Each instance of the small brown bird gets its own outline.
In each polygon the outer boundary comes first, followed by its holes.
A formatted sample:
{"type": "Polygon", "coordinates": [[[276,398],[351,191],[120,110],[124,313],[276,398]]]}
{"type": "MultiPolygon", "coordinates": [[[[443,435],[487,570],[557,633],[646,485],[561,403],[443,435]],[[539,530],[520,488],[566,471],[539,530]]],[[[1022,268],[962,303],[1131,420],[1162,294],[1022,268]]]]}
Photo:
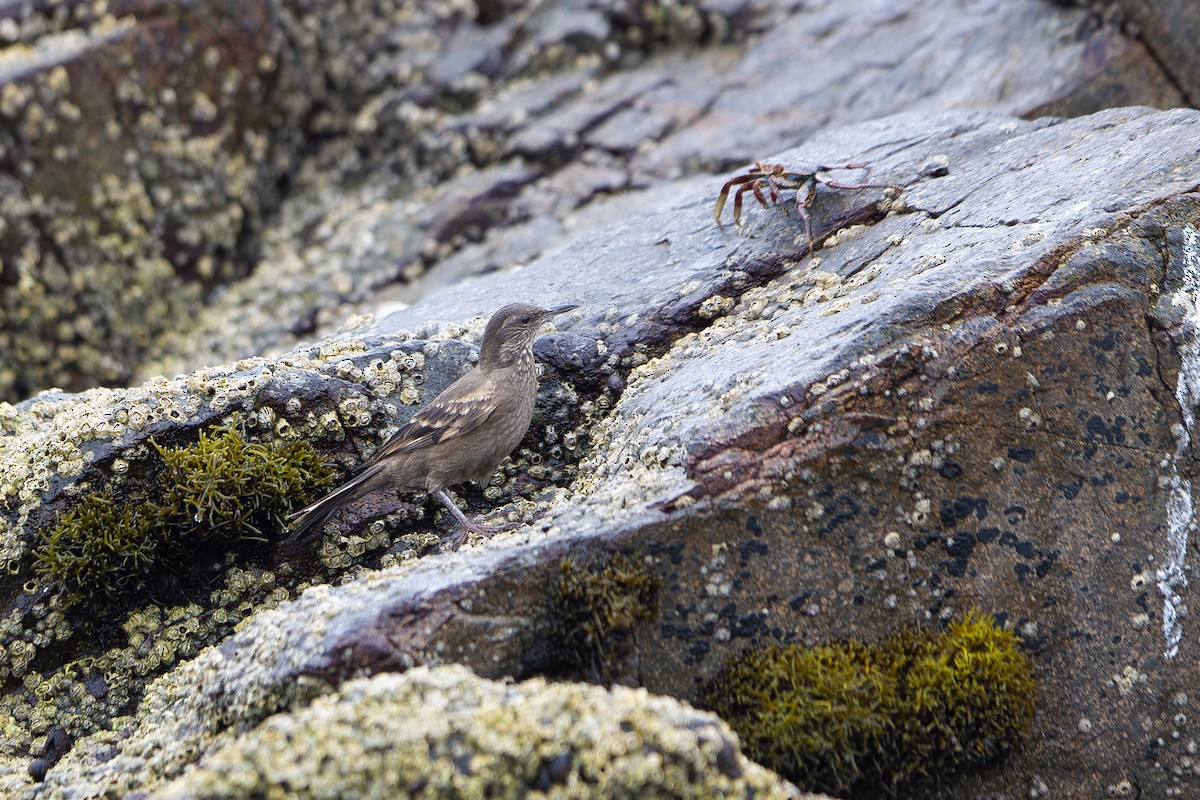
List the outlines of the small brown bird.
{"type": "Polygon", "coordinates": [[[467,518],[444,489],[468,480],[479,482],[489,479],[502,460],[514,450],[530,426],[537,392],[537,377],[532,345],[542,323],[552,316],[577,308],[576,304],[547,309],[519,303],[504,306],[490,318],[484,333],[478,362],[472,370],[444,390],[360,466],[355,476],[333,492],[293,515],[287,550],[293,552],[306,543],[308,533],[317,529],[342,506],[380,489],[423,489],[436,497],[461,524],[452,540],[461,545],[468,531],[490,535],[500,530],[467,518]]]}

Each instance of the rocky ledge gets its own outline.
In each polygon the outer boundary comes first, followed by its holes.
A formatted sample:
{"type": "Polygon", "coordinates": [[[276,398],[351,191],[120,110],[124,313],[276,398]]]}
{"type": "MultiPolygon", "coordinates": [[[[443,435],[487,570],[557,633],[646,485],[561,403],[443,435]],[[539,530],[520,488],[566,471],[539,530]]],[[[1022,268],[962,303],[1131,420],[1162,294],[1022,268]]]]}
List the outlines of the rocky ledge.
{"type": "MultiPolygon", "coordinates": [[[[107,484],[114,462],[152,459],[146,440],[241,411],[256,435],[306,437],[329,451],[375,440],[372,402],[403,409],[404,376],[370,384],[388,365],[378,357],[438,328],[434,320],[482,313],[509,298],[566,298],[581,304],[539,348],[552,364],[523,471],[543,476],[470,501],[529,523],[482,546],[430,557],[407,529],[427,527],[422,508],[369,521],[351,516],[321,544],[312,564],[269,565],[269,551],[233,545],[204,572],[212,600],[255,582],[234,635],[153,683],[118,737],[85,729],[114,716],[75,715],[81,739],[47,775],[44,792],[117,779],[131,791],[203,761],[206,745],[360,676],[455,661],[493,679],[553,674],[638,685],[695,702],[699,685],[745,646],[766,642],[880,641],[905,625],[935,623],[981,607],[1018,634],[1041,686],[1032,741],[1003,769],[967,775],[956,791],[1024,793],[1036,785],[1103,792],[1126,781],[1161,791],[1190,787],[1188,706],[1195,644],[1186,614],[1190,414],[1185,416],[1198,259],[1196,113],[1116,110],[1074,120],[1026,122],[986,113],[890,118],[838,131],[771,160],[870,158],[874,174],[904,191],[819,189],[813,216],[823,246],[810,258],[802,224],[778,208],[748,212],[746,236],[718,229],[710,217],[718,183],[518,271],[485,276],[325,345],[326,352],[239,366],[241,372],[34,400],[10,410],[6,441],[44,465],[47,451],[60,455],[5,536],[17,578],[37,577],[27,563],[57,504],[107,484]],[[618,556],[644,569],[656,588],[602,657],[563,656],[564,616],[550,612],[565,564],[601,570],[618,556]],[[566,454],[567,431],[547,421],[558,408],[585,427],[582,459],[549,465],[541,455],[566,454]],[[142,426],[112,425],[112,411],[155,393],[142,426]],[[163,714],[183,697],[201,718],[163,727],[163,714]]],[[[64,622],[80,611],[21,582],[12,582],[8,667],[24,651],[26,672],[63,688],[96,684],[82,657],[98,654],[64,622]],[[53,666],[63,648],[74,653],[72,664],[53,666]]],[[[177,660],[229,631],[210,624],[217,611],[191,600],[161,609],[152,634],[180,643],[177,660]]],[[[100,630],[132,630],[152,605],[136,586],[119,600],[133,609],[100,630]]],[[[42,719],[64,701],[40,692],[9,711],[42,719]]],[[[451,340],[432,350],[440,360],[462,350],[451,340]]],[[[177,591],[193,599],[202,583],[192,576],[177,591]]],[[[470,328],[443,328],[472,342],[482,317],[470,328]]]]}
{"type": "MultiPolygon", "coordinates": [[[[701,4],[696,16],[637,16],[618,3],[445,13],[439,44],[397,24],[358,71],[330,70],[340,100],[303,117],[315,138],[288,196],[229,201],[279,209],[272,228],[254,216],[246,234],[268,257],[167,336],[140,339],[114,376],[178,371],[126,388],[51,390],[0,408],[0,593],[0,790],[13,797],[223,796],[328,791],[330,775],[349,770],[344,796],[510,790],[559,796],[800,795],[701,705],[743,654],[798,647],[842,666],[831,646],[901,682],[917,669],[878,654],[988,618],[979,647],[1028,666],[985,673],[1021,677],[973,689],[1002,703],[1029,674],[1037,687],[1029,720],[1014,700],[1023,736],[1002,754],[929,779],[913,792],[950,797],[1193,796],[1200,788],[1193,712],[1198,642],[1188,613],[1194,584],[1192,475],[1200,263],[1200,112],[1104,106],[1103,97],[1178,105],[1194,89],[1169,56],[1192,17],[1128,12],[1161,38],[1137,39],[1117,7],[1029,2],[1004,4],[1053,57],[930,86],[901,77],[930,71],[915,43],[920,4],[790,7],[701,4]],[[508,300],[580,304],[535,346],[544,368],[534,425],[488,486],[460,489],[470,511],[519,524],[515,530],[449,553],[439,543],[453,525],[423,496],[373,497],[342,514],[305,553],[281,548],[285,514],[344,474],[474,360],[485,317],[508,300]],[[783,165],[802,177],[818,166],[868,162],[864,170],[820,173],[880,188],[816,187],[812,246],[790,192],[769,209],[744,195],[743,230],[712,220],[718,192],[745,159],[783,165]],[[765,85],[750,79],[793,59],[799,41],[826,56],[811,85],[765,85]],[[851,50],[878,57],[854,73],[855,90],[831,100],[838,56],[851,50]],[[437,141],[475,142],[470,170],[422,160],[437,141]],[[404,50],[421,64],[398,89],[386,78],[404,50]],[[1009,86],[1000,100],[963,101],[966,86],[1009,86]],[[351,126],[339,102],[362,101],[351,126]],[[499,90],[514,117],[484,100],[499,90]]],[[[94,37],[133,35],[125,17],[79,21],[0,5],[0,33],[25,53],[82,25],[94,37]]],[[[983,0],[955,9],[953,23],[976,32],[975,55],[1004,53],[1011,30],[983,0]]],[[[836,784],[845,797],[887,796],[895,765],[852,763],[867,778],[836,784]]],[[[192,267],[160,247],[168,228],[149,230],[150,255],[104,238],[114,254],[192,267]]],[[[25,289],[42,298],[33,246],[22,281],[0,282],[9,310],[25,289]]],[[[313,45],[314,9],[274,47],[313,45]]],[[[992,754],[995,739],[970,729],[947,747],[992,754]]],[[[300,144],[285,137],[254,174],[270,175],[300,144]]],[[[980,666],[970,647],[920,668],[980,666]]],[[[179,301],[199,309],[203,280],[179,301]]],[[[239,162],[245,137],[218,157],[239,162]]],[[[30,223],[21,242],[49,241],[30,223]]]]}

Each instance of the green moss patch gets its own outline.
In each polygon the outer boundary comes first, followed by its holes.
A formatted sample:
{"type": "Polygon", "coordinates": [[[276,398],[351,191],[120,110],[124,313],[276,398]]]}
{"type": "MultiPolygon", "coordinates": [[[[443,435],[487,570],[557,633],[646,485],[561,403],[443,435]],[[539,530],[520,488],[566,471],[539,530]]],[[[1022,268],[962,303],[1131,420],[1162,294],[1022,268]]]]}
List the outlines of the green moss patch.
{"type": "Polygon", "coordinates": [[[162,480],[165,491],[164,513],[180,535],[207,538],[261,534],[264,527],[282,528],[284,516],[316,499],[317,491],[333,484],[333,471],[306,441],[275,439],[262,443],[248,441],[235,429],[230,428],[212,436],[202,432],[196,444],[174,448],[157,448],[166,468],[162,480]]]}
{"type": "Polygon", "coordinates": [[[99,592],[108,595],[116,593],[153,565],[159,544],[158,529],[162,522],[160,508],[147,501],[124,503],[102,494],[89,494],[79,505],[63,514],[34,551],[34,569],[45,584],[71,593],[90,594],[99,592]]]}
{"type": "Polygon", "coordinates": [[[1020,745],[1032,724],[1037,688],[1028,659],[1019,651],[1017,636],[996,626],[991,616],[973,611],[941,633],[911,632],[895,636],[882,645],[847,642],[814,647],[772,646],[751,650],[733,658],[701,689],[700,703],[728,720],[742,738],[748,755],[807,789],[852,798],[890,797],[939,784],[957,772],[994,763],[1020,745]]]}
{"type": "Polygon", "coordinates": [[[161,464],[153,470],[159,477],[123,496],[105,493],[88,494],[77,506],[65,512],[49,530],[41,532],[33,551],[34,569],[43,585],[79,598],[116,596],[161,565],[194,551],[202,543],[264,537],[264,531],[280,530],[284,516],[312,501],[319,491],[333,483],[334,471],[308,443],[296,440],[248,441],[235,423],[212,433],[201,432],[198,442],[180,447],[154,446],[161,464]]]}
{"type": "Polygon", "coordinates": [[[109,725],[113,717],[131,712],[148,681],[207,646],[223,639],[248,615],[286,600],[291,593],[254,557],[264,551],[259,543],[281,529],[284,516],[311,501],[334,481],[334,470],[308,443],[283,439],[255,441],[233,419],[231,423],[202,433],[190,444],[134,448],[121,473],[132,472],[81,497],[51,525],[35,533],[31,556],[21,567],[27,591],[36,600],[26,608],[15,606],[0,618],[0,679],[9,688],[0,698],[0,755],[13,756],[37,751],[39,739],[59,729],[73,739],[109,725]]]}

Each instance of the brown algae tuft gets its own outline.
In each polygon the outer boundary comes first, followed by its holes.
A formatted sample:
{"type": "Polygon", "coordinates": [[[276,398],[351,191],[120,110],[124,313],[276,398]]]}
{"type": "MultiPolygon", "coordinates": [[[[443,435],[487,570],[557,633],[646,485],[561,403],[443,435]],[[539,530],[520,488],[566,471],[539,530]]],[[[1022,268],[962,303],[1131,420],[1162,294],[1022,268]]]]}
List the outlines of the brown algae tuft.
{"type": "Polygon", "coordinates": [[[587,564],[570,558],[561,561],[559,579],[552,589],[548,603],[548,619],[554,622],[549,628],[553,631],[549,648],[551,661],[568,674],[582,672],[582,677],[601,683],[610,683],[618,671],[620,661],[628,654],[638,624],[656,618],[658,611],[659,578],[651,573],[643,561],[622,553],[616,553],[598,563],[587,564]]]}

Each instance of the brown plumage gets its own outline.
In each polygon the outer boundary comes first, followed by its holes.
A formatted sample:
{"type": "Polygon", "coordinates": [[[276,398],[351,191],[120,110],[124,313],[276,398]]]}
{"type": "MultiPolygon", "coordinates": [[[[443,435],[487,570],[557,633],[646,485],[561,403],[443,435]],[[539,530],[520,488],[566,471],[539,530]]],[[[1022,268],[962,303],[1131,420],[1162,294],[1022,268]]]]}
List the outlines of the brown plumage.
{"type": "Polygon", "coordinates": [[[478,362],[472,370],[444,390],[363,463],[352,478],[331,493],[292,516],[292,532],[283,548],[292,553],[307,543],[333,513],[346,504],[380,489],[423,489],[438,499],[460,522],[460,531],[454,536],[457,542],[465,541],[466,531],[490,534],[497,530],[467,518],[444,490],[448,487],[469,480],[479,482],[488,479],[524,436],[531,421],[537,389],[537,375],[531,346],[543,322],[550,317],[578,307],[571,305],[548,309],[525,304],[510,304],[493,314],[485,329],[478,362]]]}

